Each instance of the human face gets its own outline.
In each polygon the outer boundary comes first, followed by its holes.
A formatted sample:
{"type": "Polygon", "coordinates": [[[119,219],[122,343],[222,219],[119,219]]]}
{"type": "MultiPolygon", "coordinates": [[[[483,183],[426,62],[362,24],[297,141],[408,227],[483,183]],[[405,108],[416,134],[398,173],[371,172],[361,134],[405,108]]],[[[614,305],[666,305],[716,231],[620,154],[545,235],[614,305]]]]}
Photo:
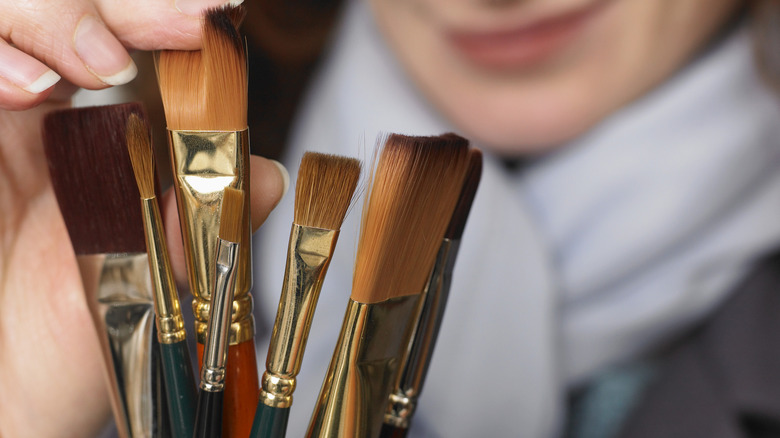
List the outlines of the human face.
{"type": "Polygon", "coordinates": [[[466,135],[501,154],[511,155],[546,150],[581,135],[612,113],[656,86],[691,58],[741,7],[743,0],[370,0],[379,26],[409,74],[429,100],[466,135]]]}

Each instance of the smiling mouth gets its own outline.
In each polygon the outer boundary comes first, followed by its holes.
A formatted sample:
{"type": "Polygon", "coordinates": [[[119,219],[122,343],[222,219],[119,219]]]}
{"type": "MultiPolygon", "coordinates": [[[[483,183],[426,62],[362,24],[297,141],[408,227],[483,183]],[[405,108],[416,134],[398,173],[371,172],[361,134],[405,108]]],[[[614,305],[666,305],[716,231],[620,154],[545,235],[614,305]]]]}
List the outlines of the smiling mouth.
{"type": "Polygon", "coordinates": [[[609,1],[600,0],[578,10],[537,21],[528,25],[506,30],[481,32],[452,32],[447,34],[447,39],[451,46],[469,61],[479,67],[491,70],[525,69],[539,64],[559,53],[577,37],[581,30],[609,1]]]}

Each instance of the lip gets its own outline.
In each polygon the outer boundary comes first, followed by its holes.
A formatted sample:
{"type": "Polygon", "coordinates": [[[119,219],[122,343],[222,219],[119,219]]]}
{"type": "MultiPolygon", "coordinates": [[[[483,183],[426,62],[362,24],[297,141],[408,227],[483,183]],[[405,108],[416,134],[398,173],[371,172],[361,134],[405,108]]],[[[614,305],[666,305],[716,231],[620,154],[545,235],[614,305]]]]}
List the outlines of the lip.
{"type": "Polygon", "coordinates": [[[577,38],[584,26],[601,10],[608,1],[598,0],[576,10],[543,18],[521,26],[507,29],[484,31],[454,31],[446,33],[446,39],[453,48],[474,65],[490,70],[512,70],[529,68],[540,64],[560,52],[577,38]]]}

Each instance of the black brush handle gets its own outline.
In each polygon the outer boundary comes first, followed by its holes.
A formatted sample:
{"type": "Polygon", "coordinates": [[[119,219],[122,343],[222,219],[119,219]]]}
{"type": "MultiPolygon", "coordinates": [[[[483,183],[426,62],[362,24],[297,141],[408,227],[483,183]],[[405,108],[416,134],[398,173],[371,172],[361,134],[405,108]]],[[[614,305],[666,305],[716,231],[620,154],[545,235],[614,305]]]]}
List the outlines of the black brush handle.
{"type": "Polygon", "coordinates": [[[394,426],[384,423],[381,430],[380,434],[380,438],[405,438],[408,432],[408,428],[402,428],[394,426]]]}
{"type": "Polygon", "coordinates": [[[195,422],[195,429],[194,438],[221,438],[222,432],[223,391],[214,392],[199,390],[198,401],[195,422]]]}

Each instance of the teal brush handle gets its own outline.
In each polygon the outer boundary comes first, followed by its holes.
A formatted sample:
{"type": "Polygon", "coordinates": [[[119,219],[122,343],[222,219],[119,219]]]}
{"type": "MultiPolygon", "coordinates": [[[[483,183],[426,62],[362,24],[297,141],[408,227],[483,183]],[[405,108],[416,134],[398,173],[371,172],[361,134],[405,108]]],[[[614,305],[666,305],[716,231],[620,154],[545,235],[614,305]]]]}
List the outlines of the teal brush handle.
{"type": "Polygon", "coordinates": [[[194,374],[191,365],[189,351],[186,340],[170,344],[160,344],[160,348],[162,359],[172,434],[173,438],[192,438],[194,433],[194,427],[197,396],[194,374]]]}
{"type": "Polygon", "coordinates": [[[250,438],[285,438],[288,420],[290,408],[279,408],[269,407],[260,401],[257,407],[252,428],[250,434],[250,438]]]}

